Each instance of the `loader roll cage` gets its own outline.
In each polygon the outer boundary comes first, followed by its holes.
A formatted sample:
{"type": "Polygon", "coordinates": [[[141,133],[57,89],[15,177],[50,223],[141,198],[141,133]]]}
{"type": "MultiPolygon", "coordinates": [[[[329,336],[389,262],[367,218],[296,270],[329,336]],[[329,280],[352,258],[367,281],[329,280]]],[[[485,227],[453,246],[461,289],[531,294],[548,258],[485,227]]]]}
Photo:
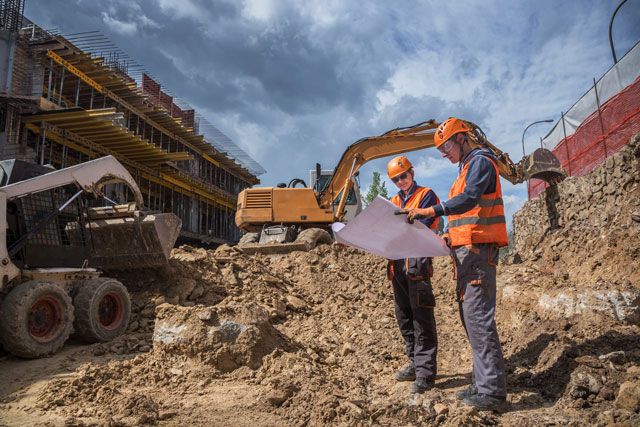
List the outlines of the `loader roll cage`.
{"type": "Polygon", "coordinates": [[[74,252],[72,258],[89,257],[86,253],[87,239],[85,233],[86,204],[79,198],[82,194],[104,197],[103,191],[105,184],[122,183],[127,186],[134,198],[136,207],[130,204],[127,210],[141,209],[143,202],[143,197],[132,176],[113,156],[107,156],[60,170],[56,170],[22,181],[0,187],[0,213],[3,217],[3,223],[11,226],[0,227],[0,290],[21,273],[19,268],[27,264],[21,251],[29,244],[39,245],[41,249],[32,251],[38,263],[47,258],[53,263],[60,262],[65,255],[64,247],[67,252],[74,252]],[[74,223],[78,233],[68,235],[64,230],[74,223]],[[22,216],[18,221],[16,215],[22,216]],[[54,220],[62,216],[58,222],[54,220]]]}

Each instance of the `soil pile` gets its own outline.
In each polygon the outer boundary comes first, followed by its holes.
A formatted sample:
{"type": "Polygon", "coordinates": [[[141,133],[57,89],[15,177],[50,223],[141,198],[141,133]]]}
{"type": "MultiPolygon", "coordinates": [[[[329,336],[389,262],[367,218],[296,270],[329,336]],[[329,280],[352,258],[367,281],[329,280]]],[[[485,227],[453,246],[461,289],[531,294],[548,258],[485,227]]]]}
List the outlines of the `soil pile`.
{"type": "MultiPolygon", "coordinates": [[[[640,316],[638,312],[638,239],[640,224],[633,219],[638,198],[613,196],[618,207],[610,208],[608,194],[600,198],[591,196],[592,185],[578,183],[610,175],[607,163],[588,177],[567,180],[558,187],[556,205],[562,220],[550,223],[543,213],[549,211],[543,198],[528,202],[516,217],[516,249],[499,268],[497,320],[508,372],[509,405],[499,413],[482,413],[459,404],[454,393],[469,383],[471,355],[457,310],[450,259],[440,258],[435,261],[434,287],[439,337],[439,375],[436,388],[421,395],[410,395],[408,383],[395,383],[393,373],[406,364],[402,341],[394,319],[391,288],[386,277],[386,260],[338,245],[322,245],[311,251],[280,256],[244,255],[234,247],[222,246],[215,251],[183,246],[173,251],[169,267],[162,271],[132,273],[120,277],[134,296],[134,315],[127,334],[114,342],[86,347],[93,357],[65,377],[49,379],[38,393],[37,412],[59,415],[67,424],[88,425],[192,424],[277,425],[491,425],[640,424],[640,316]],[[543,218],[543,226],[529,224],[536,215],[543,218]],[[563,213],[570,208],[580,217],[563,213]]],[[[624,159],[620,167],[626,193],[638,193],[638,140],[616,156],[624,159]]],[[[4,396],[0,410],[20,404],[21,391],[4,396]]]]}

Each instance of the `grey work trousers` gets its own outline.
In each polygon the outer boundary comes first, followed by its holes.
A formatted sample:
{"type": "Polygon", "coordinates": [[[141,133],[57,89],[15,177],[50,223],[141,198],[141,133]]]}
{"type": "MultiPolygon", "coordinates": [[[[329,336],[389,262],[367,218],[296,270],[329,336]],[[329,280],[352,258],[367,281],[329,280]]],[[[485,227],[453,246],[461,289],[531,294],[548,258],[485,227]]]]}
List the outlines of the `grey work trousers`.
{"type": "Polygon", "coordinates": [[[472,349],[473,364],[472,369],[472,380],[479,393],[501,397],[506,397],[506,377],[503,356],[494,317],[496,304],[496,267],[498,260],[498,247],[494,244],[476,244],[476,245],[453,247],[453,252],[456,268],[457,287],[456,292],[459,306],[460,316],[472,349]]]}
{"type": "Polygon", "coordinates": [[[393,288],[395,312],[397,322],[405,343],[405,352],[416,370],[416,377],[435,380],[437,372],[437,350],[438,346],[435,313],[434,315],[435,300],[429,278],[422,280],[412,280],[407,277],[404,265],[404,260],[393,261],[394,267],[394,276],[392,280],[393,288]]]}

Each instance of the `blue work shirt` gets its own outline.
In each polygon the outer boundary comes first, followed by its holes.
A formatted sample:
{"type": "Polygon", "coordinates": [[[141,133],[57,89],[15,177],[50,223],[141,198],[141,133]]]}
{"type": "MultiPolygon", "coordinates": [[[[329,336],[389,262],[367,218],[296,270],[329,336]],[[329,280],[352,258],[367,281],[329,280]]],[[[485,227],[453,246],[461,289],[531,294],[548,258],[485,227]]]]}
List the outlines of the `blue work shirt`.
{"type": "MultiPolygon", "coordinates": [[[[433,190],[429,190],[422,199],[418,207],[420,208],[424,208],[436,205],[437,203],[437,199],[436,195],[433,190]]],[[[402,190],[398,191],[398,195],[401,201],[401,208],[404,208],[406,203],[412,196],[415,192],[418,187],[419,187],[415,180],[411,186],[408,190],[406,196],[402,190]]],[[[436,218],[419,219],[419,221],[425,225],[430,228],[436,218]]]]}

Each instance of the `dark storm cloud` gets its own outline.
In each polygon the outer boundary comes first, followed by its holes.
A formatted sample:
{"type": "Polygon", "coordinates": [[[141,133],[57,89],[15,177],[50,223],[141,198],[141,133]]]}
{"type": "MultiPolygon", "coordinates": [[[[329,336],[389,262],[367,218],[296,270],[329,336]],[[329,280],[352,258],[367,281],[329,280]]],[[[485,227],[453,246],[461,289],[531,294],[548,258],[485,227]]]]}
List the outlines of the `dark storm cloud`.
{"type": "MultiPolygon", "coordinates": [[[[556,118],[589,87],[591,78],[600,76],[611,64],[607,33],[610,15],[618,2],[611,0],[521,2],[473,0],[462,2],[423,1],[398,3],[380,1],[284,0],[178,0],[26,1],[26,15],[45,28],[61,27],[67,33],[97,29],[109,36],[117,45],[143,65],[176,96],[190,103],[263,164],[268,173],[261,177],[267,186],[305,174],[318,161],[331,168],[348,145],[359,138],[432,118],[440,120],[455,114],[479,123],[494,142],[507,152],[519,153],[522,129],[533,120],[556,118]]],[[[613,33],[619,57],[640,38],[640,5],[628,1],[617,15],[613,33]]],[[[433,149],[413,154],[429,184],[445,194],[456,167],[444,168],[433,149]]],[[[361,175],[365,188],[373,170],[384,170],[385,159],[366,164],[361,175]]],[[[527,195],[520,187],[509,187],[514,203],[527,195]]],[[[547,129],[531,129],[532,142],[547,129]]]]}

